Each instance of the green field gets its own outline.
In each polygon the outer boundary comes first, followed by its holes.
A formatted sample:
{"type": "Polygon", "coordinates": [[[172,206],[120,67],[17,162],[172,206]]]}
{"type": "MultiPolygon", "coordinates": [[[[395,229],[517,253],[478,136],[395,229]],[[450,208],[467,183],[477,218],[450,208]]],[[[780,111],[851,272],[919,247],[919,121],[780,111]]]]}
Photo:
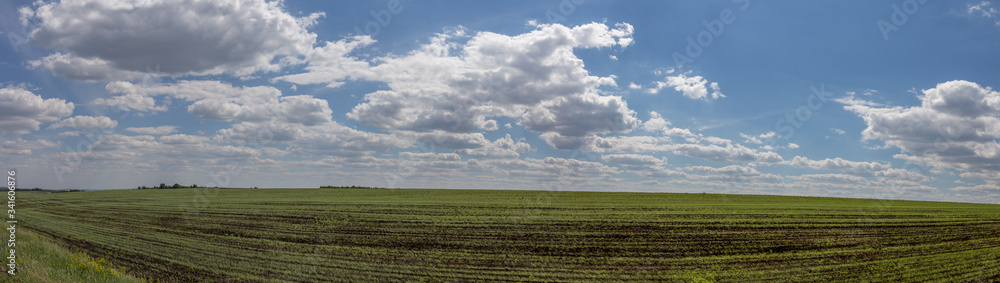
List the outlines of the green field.
{"type": "MultiPolygon", "coordinates": [[[[117,270],[113,264],[102,258],[94,258],[82,252],[74,252],[43,236],[38,235],[27,230],[20,230],[16,232],[17,253],[31,256],[18,258],[17,262],[19,266],[15,270],[15,276],[9,276],[5,273],[0,275],[0,282],[60,283],[71,282],[133,283],[144,282],[141,280],[117,270]]],[[[5,251],[4,257],[10,256],[5,251]]],[[[7,272],[6,265],[2,271],[7,272]]]]}
{"type": "MultiPolygon", "coordinates": [[[[367,189],[178,189],[76,192],[72,193],[18,193],[18,214],[22,226],[63,245],[66,249],[82,251],[138,278],[156,278],[165,282],[218,281],[232,282],[339,281],[594,281],[659,280],[684,282],[781,281],[991,282],[1000,280],[1000,206],[981,204],[743,195],[465,190],[367,189]]],[[[34,255],[20,252],[27,259],[34,255]]]]}

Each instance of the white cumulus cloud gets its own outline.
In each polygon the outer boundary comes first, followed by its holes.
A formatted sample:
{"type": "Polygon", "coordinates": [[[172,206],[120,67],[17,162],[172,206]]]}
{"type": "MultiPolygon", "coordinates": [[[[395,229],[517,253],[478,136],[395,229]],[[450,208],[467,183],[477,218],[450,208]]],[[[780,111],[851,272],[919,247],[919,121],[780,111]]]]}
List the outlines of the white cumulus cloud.
{"type": "Polygon", "coordinates": [[[371,67],[371,77],[367,79],[387,82],[390,89],[366,94],[363,102],[348,113],[348,117],[379,129],[421,132],[441,131],[463,133],[479,130],[494,130],[498,128],[492,117],[506,117],[518,119],[517,123],[530,131],[539,132],[548,143],[559,149],[576,149],[597,134],[628,132],[639,123],[621,96],[600,95],[596,88],[602,85],[616,85],[613,77],[591,76],[573,50],[578,48],[625,47],[631,43],[632,27],[627,24],[618,24],[613,28],[601,23],[592,23],[574,27],[552,24],[538,25],[535,30],[515,36],[484,32],[469,36],[460,28],[439,34],[418,49],[405,55],[380,58],[380,64],[371,67]],[[454,39],[470,37],[463,45],[454,39]]]}
{"type": "Polygon", "coordinates": [[[647,89],[647,92],[653,94],[659,93],[664,88],[671,87],[676,91],[680,92],[686,97],[693,99],[700,99],[707,100],[708,98],[715,99],[727,97],[721,93],[720,88],[717,82],[708,82],[703,76],[688,76],[690,72],[667,76],[664,81],[657,81],[654,87],[647,89]],[[711,94],[709,91],[711,88],[711,94]]]}
{"type": "Polygon", "coordinates": [[[970,172],[995,172],[1000,170],[1000,163],[996,162],[1000,156],[1000,93],[972,82],[957,80],[938,84],[936,87],[922,91],[921,105],[912,107],[886,107],[855,100],[840,100],[845,104],[845,109],[856,113],[866,122],[867,128],[861,132],[863,139],[882,141],[886,146],[899,148],[903,153],[894,156],[913,163],[940,168],[950,168],[970,172]]]}
{"type": "Polygon", "coordinates": [[[26,134],[30,132],[40,130],[40,124],[54,122],[73,113],[74,104],[61,99],[52,98],[45,99],[23,88],[12,86],[8,86],[0,89],[0,133],[26,134]]]}
{"type": "Polygon", "coordinates": [[[643,129],[647,131],[657,133],[661,133],[668,136],[695,136],[689,129],[677,128],[670,127],[671,123],[667,121],[658,113],[652,110],[650,113],[651,118],[642,124],[643,129]]]}
{"type": "Polygon", "coordinates": [[[283,65],[296,62],[299,56],[309,52],[316,40],[316,35],[306,30],[323,14],[313,14],[302,17],[295,17],[285,11],[281,1],[247,0],[198,1],[194,0],[168,1],[162,0],[140,1],[114,0],[108,1],[86,0],[65,0],[20,10],[22,18],[39,21],[38,27],[30,32],[30,42],[59,51],[48,56],[29,62],[29,66],[46,68],[57,75],[80,80],[99,80],[135,78],[148,73],[156,75],[218,74],[227,73],[243,76],[262,71],[275,71],[283,65]]]}
{"type": "Polygon", "coordinates": [[[135,132],[135,133],[151,135],[163,135],[175,132],[177,128],[176,126],[158,126],[156,127],[131,127],[125,128],[126,131],[135,132]]]}
{"type": "Polygon", "coordinates": [[[85,130],[89,131],[94,130],[115,128],[118,124],[118,122],[108,117],[100,116],[95,117],[91,116],[75,116],[73,117],[67,118],[50,125],[49,128],[54,128],[69,127],[81,130],[85,130]]]}

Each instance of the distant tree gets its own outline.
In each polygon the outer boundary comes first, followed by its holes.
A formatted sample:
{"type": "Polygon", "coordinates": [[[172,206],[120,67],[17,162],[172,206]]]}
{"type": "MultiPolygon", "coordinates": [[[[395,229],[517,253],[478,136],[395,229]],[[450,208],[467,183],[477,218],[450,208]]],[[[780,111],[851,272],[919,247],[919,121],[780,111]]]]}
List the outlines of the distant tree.
{"type": "Polygon", "coordinates": [[[159,186],[160,189],[163,189],[167,187],[165,183],[161,183],[159,186]]]}
{"type": "Polygon", "coordinates": [[[190,187],[193,188],[197,188],[199,187],[195,184],[194,184],[190,187]]]}
{"type": "Polygon", "coordinates": [[[182,187],[177,183],[176,183],[171,186],[171,187],[175,189],[182,187]]]}

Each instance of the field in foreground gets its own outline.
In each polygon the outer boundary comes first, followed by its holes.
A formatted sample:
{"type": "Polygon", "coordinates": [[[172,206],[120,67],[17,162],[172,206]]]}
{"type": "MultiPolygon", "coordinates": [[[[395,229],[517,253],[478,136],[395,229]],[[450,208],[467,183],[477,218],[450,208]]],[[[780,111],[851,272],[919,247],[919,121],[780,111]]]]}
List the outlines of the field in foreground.
{"type": "MultiPolygon", "coordinates": [[[[29,255],[28,257],[16,256],[17,264],[14,277],[7,274],[8,266],[0,267],[0,282],[60,283],[69,282],[135,283],[147,282],[116,270],[111,263],[102,258],[94,258],[82,252],[74,252],[43,236],[22,229],[16,232],[17,255],[29,255]]],[[[4,252],[4,257],[8,257],[10,253],[4,252]]],[[[4,265],[8,262],[5,260],[4,265]]]]}
{"type": "Polygon", "coordinates": [[[215,281],[240,282],[405,280],[410,281],[562,281],[655,280],[699,282],[718,281],[911,281],[988,282],[1000,280],[1000,205],[744,195],[457,190],[321,189],[177,189],[18,194],[20,225],[72,248],[111,262],[115,267],[139,278],[155,277],[167,282],[215,281]]]}

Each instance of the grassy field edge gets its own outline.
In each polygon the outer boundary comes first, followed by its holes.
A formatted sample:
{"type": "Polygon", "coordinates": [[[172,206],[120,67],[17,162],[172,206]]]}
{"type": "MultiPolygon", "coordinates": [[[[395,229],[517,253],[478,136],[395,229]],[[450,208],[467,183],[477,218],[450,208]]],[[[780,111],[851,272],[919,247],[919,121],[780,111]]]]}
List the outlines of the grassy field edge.
{"type": "MultiPolygon", "coordinates": [[[[3,267],[3,274],[0,274],[0,282],[35,282],[39,283],[80,282],[101,282],[132,283],[151,282],[146,280],[140,279],[120,270],[103,258],[94,258],[83,252],[73,251],[59,244],[47,237],[23,228],[19,228],[16,233],[16,263],[15,276],[7,273],[8,267],[3,267]]],[[[9,250],[3,253],[5,258],[9,257],[9,250]]]]}

